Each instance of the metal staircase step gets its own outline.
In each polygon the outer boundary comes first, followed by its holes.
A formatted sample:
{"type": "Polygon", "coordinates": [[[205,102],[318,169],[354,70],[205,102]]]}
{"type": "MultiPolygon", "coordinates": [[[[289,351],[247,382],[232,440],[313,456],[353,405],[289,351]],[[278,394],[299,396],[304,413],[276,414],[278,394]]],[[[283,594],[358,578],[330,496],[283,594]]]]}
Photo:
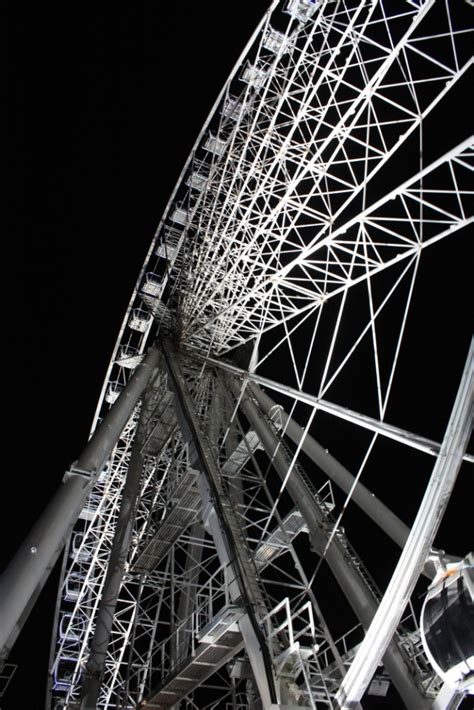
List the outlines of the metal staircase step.
{"type": "Polygon", "coordinates": [[[212,643],[200,643],[195,650],[193,655],[189,657],[169,675],[161,685],[144,701],[142,706],[143,710],[166,710],[178,702],[224,665],[242,649],[244,645],[242,637],[235,624],[231,624],[228,628],[224,626],[222,636],[218,634],[216,630],[212,643]]]}
{"type": "Polygon", "coordinates": [[[151,417],[151,424],[148,428],[143,447],[143,453],[152,456],[158,456],[173,432],[177,428],[177,423],[174,405],[174,394],[169,391],[165,391],[161,396],[154,408],[151,417]]]}
{"type": "Polygon", "coordinates": [[[195,469],[188,469],[180,481],[172,497],[174,503],[152,538],[140,554],[133,566],[133,570],[139,572],[151,572],[165,556],[170,548],[184,531],[196,518],[201,506],[201,499],[196,486],[196,481],[199,474],[195,469]]]}

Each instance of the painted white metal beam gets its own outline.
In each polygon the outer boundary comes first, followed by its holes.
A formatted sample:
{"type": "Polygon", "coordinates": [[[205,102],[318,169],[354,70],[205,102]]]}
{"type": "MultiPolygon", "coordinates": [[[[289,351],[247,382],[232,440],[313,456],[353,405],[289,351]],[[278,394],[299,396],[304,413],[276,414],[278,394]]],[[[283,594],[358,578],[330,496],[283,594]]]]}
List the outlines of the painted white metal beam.
{"type": "Polygon", "coordinates": [[[2,576],[0,583],[1,590],[0,659],[7,657],[35,601],[57,560],[86,500],[142,394],[159,361],[159,352],[153,347],[138,367],[127,385],[69,472],[64,477],[62,484],[20,547],[2,576]]]}
{"type": "MultiPolygon", "coordinates": [[[[284,384],[262,376],[254,372],[250,373],[228,362],[214,358],[201,356],[197,354],[196,357],[200,357],[209,364],[217,366],[239,377],[290,397],[297,401],[307,404],[315,408],[391,439],[399,442],[433,456],[438,456],[441,449],[441,444],[427,438],[392,425],[339,405],[284,384]]],[[[464,453],[463,459],[470,462],[474,462],[474,455],[464,453]]]]}
{"type": "Polygon", "coordinates": [[[472,429],[474,390],[474,340],[472,340],[469,352],[456,399],[439,454],[421,505],[402,554],[376,614],[342,684],[337,696],[341,710],[350,710],[362,697],[394,634],[427,558],[452,492],[472,429]]]}
{"type": "Polygon", "coordinates": [[[266,644],[260,628],[261,618],[265,605],[257,580],[254,576],[249,556],[231,505],[225,498],[220,480],[220,474],[211,448],[202,431],[178,360],[178,356],[168,341],[162,339],[162,349],[169,375],[170,384],[176,394],[176,416],[184,438],[189,443],[191,464],[201,472],[197,482],[203,503],[203,523],[213,538],[221,563],[231,567],[235,576],[230,586],[230,593],[234,601],[242,599],[246,612],[239,621],[239,626],[264,708],[270,708],[277,700],[275,682],[266,644]]]}

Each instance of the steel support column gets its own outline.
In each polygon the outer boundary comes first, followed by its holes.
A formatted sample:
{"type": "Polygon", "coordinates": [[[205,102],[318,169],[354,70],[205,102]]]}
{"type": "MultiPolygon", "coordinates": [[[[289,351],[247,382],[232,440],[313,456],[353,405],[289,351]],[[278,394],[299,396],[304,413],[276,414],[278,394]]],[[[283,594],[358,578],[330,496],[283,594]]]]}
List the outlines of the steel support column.
{"type": "MultiPolygon", "coordinates": [[[[211,366],[215,366],[251,383],[255,383],[318,409],[338,418],[342,419],[373,432],[436,457],[440,450],[442,444],[421,436],[345,407],[333,403],[295,388],[262,376],[256,373],[244,370],[224,360],[196,355],[199,359],[211,366]]],[[[466,452],[463,457],[465,461],[474,462],[474,455],[466,452]]]]}
{"type": "MultiPolygon", "coordinates": [[[[352,490],[351,500],[361,508],[399,547],[403,548],[409,535],[410,530],[388,507],[360,482],[352,491],[354,476],[338,461],[329,453],[308,433],[291,418],[283,409],[279,407],[284,433],[297,445],[301,444],[302,451],[343,491],[347,494],[352,490]]],[[[253,383],[249,383],[248,387],[264,412],[269,415],[272,409],[278,406],[259,386],[253,383]]]]}
{"type": "Polygon", "coordinates": [[[152,347],[142,362],[135,371],[129,382],[102,422],[69,472],[65,476],[62,484],[20,547],[2,576],[0,583],[1,608],[0,613],[0,663],[7,657],[34,603],[57,560],[85,502],[132,412],[139,400],[159,359],[159,351],[152,347]]]}
{"type": "Polygon", "coordinates": [[[265,639],[261,630],[259,618],[266,612],[255,574],[248,570],[252,563],[243,546],[243,541],[238,538],[239,528],[231,505],[225,501],[221,488],[220,477],[211,449],[202,431],[175,352],[167,341],[163,341],[162,346],[170,377],[170,381],[176,393],[176,406],[177,418],[184,438],[190,446],[190,464],[203,473],[198,479],[198,485],[203,502],[203,510],[204,524],[212,535],[221,563],[230,566],[236,578],[230,584],[230,594],[233,601],[242,605],[245,613],[238,623],[242,635],[262,701],[263,707],[267,709],[277,703],[277,697],[271,662],[265,639]]]}
{"type": "Polygon", "coordinates": [[[177,619],[177,624],[185,622],[187,625],[182,636],[182,640],[177,644],[176,653],[176,662],[177,664],[188,655],[189,649],[192,624],[191,623],[191,615],[195,605],[197,584],[199,576],[199,570],[202,558],[203,546],[203,542],[205,531],[200,521],[193,524],[190,533],[190,540],[188,543],[186,551],[186,559],[183,572],[183,576],[184,582],[181,591],[178,608],[177,619]]]}
{"type": "MultiPolygon", "coordinates": [[[[314,548],[321,551],[321,543],[325,545],[330,531],[325,531],[325,517],[303,479],[295,468],[288,477],[290,463],[276,436],[267,423],[248,394],[244,392],[239,405],[253,429],[258,435],[265,450],[281,479],[286,481],[286,489],[303,516],[314,548]]],[[[335,537],[326,554],[326,561],[357,617],[365,628],[368,628],[377,610],[377,601],[361,577],[345,558],[344,551],[335,537]]],[[[384,665],[408,710],[421,710],[429,707],[429,701],[423,697],[415,681],[408,668],[396,643],[392,640],[387,649],[383,658],[384,665]]],[[[240,384],[235,380],[230,379],[231,385],[235,396],[239,399],[241,392],[240,384]]]]}
{"type": "Polygon", "coordinates": [[[146,393],[143,398],[135,436],[133,443],[119,511],[104,585],[96,619],[94,635],[90,647],[89,659],[86,666],[80,706],[81,710],[96,710],[105,668],[105,661],[124,572],[131,540],[144,462],[143,447],[145,439],[146,427],[150,414],[146,393]]]}

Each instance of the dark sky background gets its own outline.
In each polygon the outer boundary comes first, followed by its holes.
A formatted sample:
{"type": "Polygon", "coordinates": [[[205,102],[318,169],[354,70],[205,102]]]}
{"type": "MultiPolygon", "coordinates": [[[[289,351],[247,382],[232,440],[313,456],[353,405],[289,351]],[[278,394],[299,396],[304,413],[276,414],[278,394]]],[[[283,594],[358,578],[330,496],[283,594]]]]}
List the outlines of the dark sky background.
{"type": "MultiPolygon", "coordinates": [[[[188,154],[219,91],[269,2],[250,0],[230,5],[210,0],[197,3],[132,2],[112,5],[39,3],[34,8],[16,5],[10,32],[10,84],[7,176],[12,222],[4,242],[4,282],[9,281],[3,317],[4,351],[8,356],[6,401],[10,430],[4,444],[9,464],[3,464],[2,563],[8,560],[86,442],[102,382],[121,321],[150,240],[188,154]]],[[[32,710],[43,707],[50,638],[58,573],[54,573],[9,658],[20,667],[0,708],[6,710],[29,706],[32,710]]],[[[456,354],[453,377],[456,382],[464,354],[456,354]]],[[[442,349],[445,367],[448,347],[442,349]]],[[[464,300],[462,311],[470,308],[464,300]]]]}

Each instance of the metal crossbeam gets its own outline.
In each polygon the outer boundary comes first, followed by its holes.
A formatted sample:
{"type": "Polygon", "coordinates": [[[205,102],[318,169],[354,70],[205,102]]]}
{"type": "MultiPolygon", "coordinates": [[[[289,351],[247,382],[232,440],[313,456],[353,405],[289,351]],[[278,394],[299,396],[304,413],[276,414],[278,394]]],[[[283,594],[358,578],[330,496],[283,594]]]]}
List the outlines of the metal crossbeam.
{"type": "Polygon", "coordinates": [[[239,622],[240,629],[263,703],[267,705],[276,701],[275,682],[268,657],[268,652],[257,619],[264,611],[265,605],[250,554],[231,505],[226,500],[220,480],[220,475],[213,457],[212,451],[200,429],[193,405],[180,370],[176,355],[166,341],[162,341],[162,348],[170,374],[170,378],[177,395],[177,416],[185,438],[195,449],[190,461],[198,465],[204,475],[199,481],[199,486],[204,508],[204,524],[208,525],[222,563],[232,565],[235,575],[235,582],[232,587],[231,592],[235,601],[242,599],[246,608],[246,613],[239,622]]]}
{"type": "MultiPolygon", "coordinates": [[[[423,360],[434,352],[423,348],[425,317],[412,327],[410,306],[419,304],[419,284],[436,253],[435,243],[460,245],[472,220],[472,141],[467,141],[451,108],[444,156],[438,149],[439,115],[463,89],[473,63],[467,3],[413,2],[274,0],[241,56],[201,132],[159,224],[126,313],[101,396],[94,424],[130,379],[151,338],[165,334],[177,345],[169,369],[179,362],[172,389],[162,361],[154,410],[142,449],[143,465],[134,526],[112,625],[98,707],[173,702],[224,707],[228,697],[252,705],[257,689],[224,671],[223,660],[246,648],[264,705],[330,706],[363,630],[332,640],[332,609],[327,624],[321,609],[326,588],[319,572],[324,556],[349,601],[343,610],[352,621],[352,607],[367,629],[382,596],[340,527],[346,505],[333,518],[328,504],[297,458],[309,455],[319,469],[307,468],[309,475],[327,474],[401,545],[408,537],[407,527],[359,484],[382,454],[390,456],[394,440],[405,462],[415,458],[428,468],[429,457],[413,457],[412,447],[438,457],[440,444],[407,431],[418,427],[399,416],[393,389],[403,385],[404,335],[416,333],[416,377],[430,374],[423,360]],[[282,427],[260,412],[246,432],[258,383],[289,399],[289,418],[301,419],[301,432],[281,413],[282,427]],[[322,424],[350,431],[355,445],[327,454],[308,436],[322,424]],[[240,381],[234,395],[217,370],[224,368],[240,381]],[[229,620],[240,631],[231,644],[220,645],[229,620]],[[284,441],[286,434],[296,442],[297,457],[284,441]],[[235,355],[241,369],[222,360],[235,355]],[[178,396],[179,427],[174,412],[175,391],[178,396]],[[270,622],[265,637],[260,622],[270,622]]],[[[120,436],[107,467],[97,479],[70,541],[58,607],[58,631],[50,667],[53,702],[77,708],[102,594],[137,423],[135,414],[120,436]]],[[[383,660],[407,705],[418,710],[433,698],[441,680],[419,664],[419,636],[416,621],[391,644],[383,660]]],[[[459,257],[436,271],[436,298],[449,299],[459,283],[459,257]]],[[[75,469],[70,477],[88,485],[87,476],[75,469]]],[[[431,330],[431,346],[438,346],[441,332],[431,330]]]]}
{"type": "Polygon", "coordinates": [[[376,614],[357,653],[349,671],[342,683],[337,696],[341,709],[348,710],[361,698],[373,675],[395,631],[426,560],[452,491],[473,426],[474,409],[474,339],[472,341],[456,399],[438,459],[435,465],[419,511],[399,561],[376,614]]]}

